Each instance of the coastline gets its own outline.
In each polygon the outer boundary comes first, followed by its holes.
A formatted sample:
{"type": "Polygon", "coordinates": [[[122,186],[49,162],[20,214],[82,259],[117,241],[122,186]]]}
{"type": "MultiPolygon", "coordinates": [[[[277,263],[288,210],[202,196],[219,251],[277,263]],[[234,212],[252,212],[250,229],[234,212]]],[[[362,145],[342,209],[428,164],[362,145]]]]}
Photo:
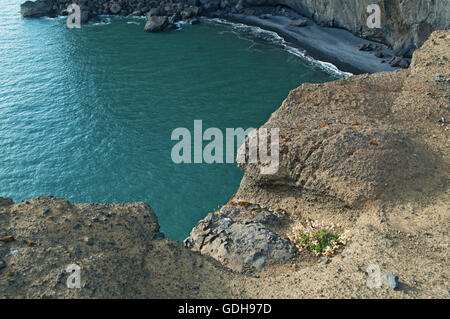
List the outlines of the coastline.
{"type": "MultiPolygon", "coordinates": [[[[395,53],[383,44],[358,37],[343,29],[319,26],[310,19],[297,14],[297,18],[308,22],[308,26],[300,27],[289,26],[292,19],[284,16],[274,16],[264,19],[254,16],[242,14],[226,14],[217,16],[200,16],[199,18],[203,21],[236,27],[258,28],[266,32],[272,32],[281,39],[289,52],[313,63],[318,63],[321,67],[329,72],[340,75],[348,76],[366,73],[373,73],[398,70],[400,67],[393,67],[385,61],[395,57],[395,53]],[[357,48],[362,44],[369,44],[373,46],[379,46],[384,56],[382,59],[376,57],[373,52],[361,51],[357,48]]],[[[180,25],[189,24],[189,20],[176,21],[177,28],[180,25]]],[[[122,16],[112,15],[102,15],[97,18],[116,18],[122,16]]],[[[130,15],[123,18],[136,18],[146,20],[145,16],[138,16],[130,15]]],[[[102,24],[102,22],[89,21],[95,25],[102,24]]]]}
{"type": "MultiPolygon", "coordinates": [[[[260,178],[257,167],[244,167],[245,176],[234,200],[240,211],[253,214],[263,211],[282,211],[289,223],[274,232],[284,238],[291,224],[307,218],[340,224],[353,232],[353,242],[341,253],[323,263],[300,253],[294,260],[270,265],[259,273],[230,272],[215,254],[183,247],[160,233],[156,217],[147,204],[102,205],[84,204],[73,205],[62,200],[43,198],[16,204],[0,200],[4,222],[2,231],[21,240],[0,243],[5,252],[20,249],[21,254],[13,254],[7,270],[17,278],[37,264],[52,271],[48,286],[38,285],[46,273],[39,275],[32,290],[20,280],[12,288],[6,280],[0,282],[5,297],[38,296],[46,295],[75,298],[100,296],[154,298],[162,297],[317,298],[449,298],[446,247],[448,243],[448,131],[445,122],[439,125],[437,120],[447,114],[444,107],[448,101],[448,83],[434,78],[441,71],[446,79],[450,77],[448,60],[443,54],[448,52],[449,32],[436,32],[424,47],[416,52],[410,69],[359,76],[320,85],[305,84],[291,93],[264,126],[284,127],[285,175],[280,175],[275,183],[260,178]],[[86,268],[85,290],[68,295],[57,269],[65,267],[74,257],[86,268]],[[392,272],[400,277],[400,288],[369,289],[365,284],[367,266],[375,262],[381,265],[383,272],[392,272]],[[86,226],[82,217],[87,214],[93,218],[114,218],[114,228],[105,233],[103,225],[86,226]],[[29,263],[37,258],[34,251],[48,248],[58,265],[46,262],[47,256],[40,254],[42,263],[29,263]],[[108,268],[108,261],[119,256],[123,261],[105,274],[94,270],[108,268]],[[31,231],[36,228],[46,229],[51,224],[50,236],[31,231]],[[115,282],[128,285],[128,289],[112,286],[115,282]],[[37,242],[37,247],[33,248],[24,238],[37,242]],[[144,281],[148,277],[152,278],[151,283],[144,281]],[[293,185],[292,177],[299,179],[293,185]],[[299,124],[307,124],[307,130],[299,124]]],[[[325,43],[325,48],[317,49],[316,45],[327,39],[319,36],[308,38],[300,32],[311,26],[319,35],[323,28],[310,25],[294,32],[281,20],[234,16],[236,22],[247,20],[246,25],[263,23],[272,30],[320,61],[330,61],[341,69],[362,73],[370,66],[377,69],[370,57],[351,60],[355,49],[358,56],[374,55],[359,50],[346,35],[337,36],[338,41],[325,43]],[[343,59],[341,51],[333,52],[333,45],[343,45],[343,59]]],[[[195,234],[203,242],[215,243],[216,238],[208,233],[213,229],[202,220],[195,234]]],[[[261,224],[270,229],[273,219],[255,222],[255,218],[241,215],[231,221],[234,225],[261,224]]],[[[244,241],[242,246],[252,247],[253,243],[244,241]]],[[[220,216],[228,225],[230,219],[220,216]]]]}
{"type": "Polygon", "coordinates": [[[232,23],[240,23],[249,26],[259,27],[261,29],[274,32],[294,47],[305,51],[306,55],[318,61],[329,63],[335,66],[341,71],[354,74],[371,73],[399,70],[399,67],[393,67],[387,63],[382,63],[383,60],[387,60],[395,56],[394,52],[382,44],[372,41],[357,37],[348,31],[342,29],[319,26],[309,19],[298,14],[296,18],[307,21],[308,25],[301,27],[290,26],[291,19],[283,16],[274,16],[264,19],[254,16],[250,16],[242,14],[229,14],[219,18],[232,23]],[[374,46],[380,46],[383,54],[385,58],[381,59],[376,57],[373,52],[360,51],[358,48],[362,44],[370,44],[374,46]]]}

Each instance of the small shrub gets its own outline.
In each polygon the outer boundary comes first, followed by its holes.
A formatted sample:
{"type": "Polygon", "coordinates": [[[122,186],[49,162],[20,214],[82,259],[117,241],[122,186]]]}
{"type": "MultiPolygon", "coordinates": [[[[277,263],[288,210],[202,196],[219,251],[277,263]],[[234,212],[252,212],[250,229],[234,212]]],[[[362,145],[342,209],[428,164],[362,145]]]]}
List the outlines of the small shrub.
{"type": "Polygon", "coordinates": [[[329,257],[334,255],[337,251],[345,246],[349,240],[349,236],[347,232],[344,232],[341,236],[336,233],[334,224],[326,225],[322,223],[320,224],[314,221],[309,221],[304,225],[299,223],[293,227],[291,234],[289,237],[292,242],[296,245],[299,250],[303,250],[306,249],[317,256],[325,256],[329,257]]]}

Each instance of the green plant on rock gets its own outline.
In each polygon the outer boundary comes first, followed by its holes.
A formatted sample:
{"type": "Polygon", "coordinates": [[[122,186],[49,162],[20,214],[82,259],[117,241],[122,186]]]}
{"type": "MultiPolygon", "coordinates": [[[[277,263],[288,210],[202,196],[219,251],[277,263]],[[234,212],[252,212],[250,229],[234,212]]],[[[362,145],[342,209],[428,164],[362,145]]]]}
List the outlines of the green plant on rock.
{"type": "Polygon", "coordinates": [[[306,247],[310,252],[322,254],[327,250],[327,247],[333,248],[337,246],[343,244],[339,240],[339,235],[333,233],[328,231],[319,231],[313,232],[309,234],[305,234],[301,235],[299,241],[302,246],[306,247]]]}
{"type": "Polygon", "coordinates": [[[326,224],[311,220],[307,220],[305,224],[299,223],[294,224],[291,232],[289,238],[297,247],[300,250],[307,250],[318,256],[325,256],[329,257],[334,255],[339,250],[345,246],[349,242],[350,235],[347,231],[339,235],[335,230],[334,224],[326,224]]]}

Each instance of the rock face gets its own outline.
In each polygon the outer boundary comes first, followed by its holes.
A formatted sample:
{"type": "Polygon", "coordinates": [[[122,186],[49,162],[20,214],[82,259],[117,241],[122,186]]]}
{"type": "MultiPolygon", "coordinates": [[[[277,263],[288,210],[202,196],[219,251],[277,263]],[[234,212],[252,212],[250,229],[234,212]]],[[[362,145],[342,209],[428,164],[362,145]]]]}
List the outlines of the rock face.
{"type": "Polygon", "coordinates": [[[213,260],[188,250],[177,242],[164,237],[160,232],[156,216],[150,206],[144,203],[130,203],[113,205],[91,204],[73,204],[65,200],[49,196],[33,199],[19,203],[14,203],[9,199],[0,199],[0,298],[188,298],[199,297],[210,298],[224,296],[232,297],[233,293],[226,283],[230,281],[229,273],[213,260]],[[80,268],[81,289],[69,289],[66,285],[70,273],[66,271],[67,266],[77,264],[80,268]],[[197,296],[191,288],[195,285],[202,285],[197,296]]]}
{"type": "Polygon", "coordinates": [[[264,5],[275,5],[280,4],[285,5],[312,19],[319,24],[334,27],[344,28],[359,36],[387,43],[393,48],[397,55],[411,56],[412,52],[423,44],[433,30],[448,29],[450,25],[450,6],[447,0],[384,1],[362,0],[325,0],[321,1],[313,0],[244,0],[245,6],[264,5]],[[369,29],[366,24],[367,18],[370,15],[366,12],[368,5],[379,2],[382,12],[382,29],[369,29]]]}
{"type": "Polygon", "coordinates": [[[289,241],[281,238],[262,224],[265,223],[277,223],[277,217],[272,213],[256,207],[251,217],[249,211],[240,207],[232,206],[224,206],[218,213],[209,215],[198,223],[184,243],[186,247],[212,257],[228,267],[236,271],[251,270],[253,269],[260,270],[271,261],[286,261],[294,257],[296,250],[289,241]]]}
{"type": "Polygon", "coordinates": [[[24,17],[30,17],[34,18],[39,17],[50,16],[54,15],[54,12],[52,7],[51,4],[45,1],[41,1],[35,2],[31,1],[27,1],[21,5],[21,15],[24,17]]]}
{"type": "Polygon", "coordinates": [[[427,42],[427,46],[415,54],[409,70],[356,76],[343,80],[322,84],[304,84],[291,92],[280,108],[272,114],[269,120],[263,127],[280,129],[280,164],[278,172],[273,175],[261,175],[260,164],[241,164],[245,174],[237,195],[240,200],[258,203],[273,208],[277,202],[290,200],[293,208],[300,198],[338,203],[345,207],[363,207],[367,202],[397,200],[407,200],[416,196],[420,192],[435,190],[439,192],[439,185],[447,185],[448,153],[445,149],[449,142],[436,137],[447,134],[446,119],[448,112],[444,107],[449,103],[449,82],[433,80],[441,70],[446,70],[439,79],[448,79],[448,32],[436,33],[432,40],[427,42]],[[429,52],[435,53],[426,61],[424,57],[429,52]]]}

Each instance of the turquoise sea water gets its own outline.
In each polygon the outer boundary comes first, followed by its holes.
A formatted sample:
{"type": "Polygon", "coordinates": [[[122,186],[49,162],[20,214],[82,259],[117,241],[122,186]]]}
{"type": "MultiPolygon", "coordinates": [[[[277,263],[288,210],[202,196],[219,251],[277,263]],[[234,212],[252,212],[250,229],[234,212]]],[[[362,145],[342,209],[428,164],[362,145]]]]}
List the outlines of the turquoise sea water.
{"type": "Polygon", "coordinates": [[[83,26],[80,30],[67,28],[64,19],[21,19],[19,12],[20,0],[3,0],[0,15],[0,196],[12,198],[17,201],[48,194],[64,198],[76,203],[87,202],[117,203],[135,201],[147,201],[157,213],[163,231],[174,239],[183,240],[198,220],[226,202],[238,188],[242,173],[235,164],[173,164],[170,155],[174,142],[170,139],[172,130],[178,127],[193,129],[193,120],[203,119],[203,127],[234,128],[258,127],[263,124],[291,90],[304,82],[321,82],[333,80],[337,77],[289,53],[281,47],[234,30],[228,26],[209,24],[183,27],[181,31],[157,34],[142,33],[144,20],[131,18],[111,18],[109,24],[83,26]]]}

